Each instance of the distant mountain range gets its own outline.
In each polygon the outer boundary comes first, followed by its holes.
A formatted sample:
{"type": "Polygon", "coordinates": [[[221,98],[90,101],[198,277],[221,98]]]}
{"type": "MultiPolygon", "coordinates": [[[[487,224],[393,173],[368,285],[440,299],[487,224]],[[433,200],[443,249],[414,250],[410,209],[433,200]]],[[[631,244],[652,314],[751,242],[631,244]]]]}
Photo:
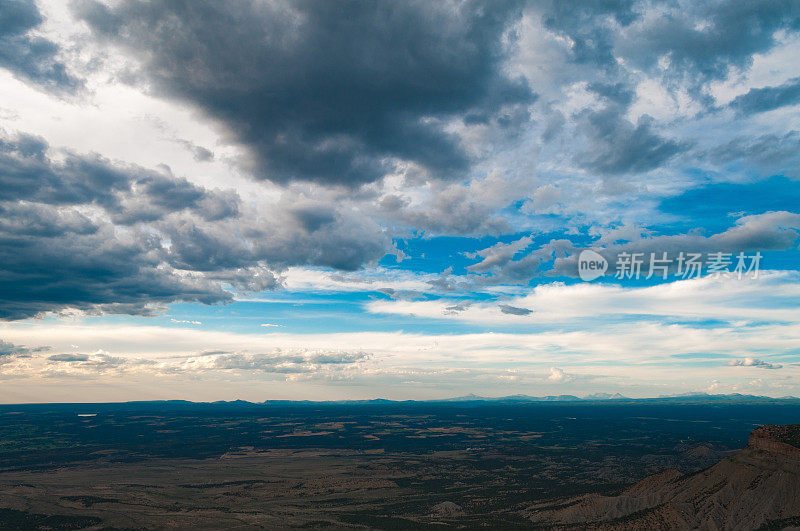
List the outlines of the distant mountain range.
{"type": "Polygon", "coordinates": [[[480,401],[503,402],[524,401],[537,402],[541,401],[550,402],[564,402],[577,401],[584,402],[614,400],[640,402],[651,401],[661,402],[692,401],[711,401],[715,402],[722,401],[726,402],[737,401],[760,401],[764,400],[775,401],[784,401],[791,400],[800,401],[799,397],[787,396],[778,398],[754,395],[736,394],[723,394],[689,393],[670,395],[663,395],[652,398],[632,398],[616,393],[595,393],[581,397],[574,395],[554,395],[546,396],[512,395],[501,397],[484,397],[473,394],[442,400],[431,400],[431,402],[451,402],[480,401]]]}
{"type": "Polygon", "coordinates": [[[595,393],[584,397],[580,397],[573,395],[558,395],[544,396],[540,397],[520,394],[501,397],[484,397],[473,394],[441,400],[445,402],[466,401],[576,401],[609,400],[632,400],[618,393],[611,394],[607,393],[595,393]]]}
{"type": "Polygon", "coordinates": [[[762,426],[752,431],[747,447],[711,467],[687,476],[676,470],[668,470],[644,479],[616,496],[589,495],[531,506],[527,513],[534,524],[552,529],[568,528],[622,530],[679,529],[713,529],[718,530],[751,529],[797,529],[800,522],[800,425],[784,426],[762,426]]]}
{"type": "Polygon", "coordinates": [[[519,394],[500,397],[486,397],[473,394],[445,399],[421,400],[398,400],[380,399],[315,401],[303,400],[267,400],[263,402],[251,402],[242,400],[207,402],[195,402],[183,400],[140,401],[112,403],[72,403],[50,404],[0,404],[0,409],[16,408],[23,405],[27,408],[38,408],[58,406],[70,407],[83,405],[95,407],[105,406],[121,409],[139,409],[143,407],[159,407],[172,410],[197,407],[236,408],[255,408],[269,406],[279,406],[294,407],[332,405],[385,405],[434,404],[529,403],[545,402],[550,403],[579,403],[583,404],[612,402],[622,404],[693,404],[712,403],[721,404],[750,403],[754,404],[775,403],[799,403],[800,398],[791,396],[777,398],[757,395],[692,393],[651,398],[630,398],[617,393],[596,393],[581,397],[569,395],[533,396],[519,394]]]}
{"type": "MultiPolygon", "coordinates": [[[[793,401],[800,401],[799,397],[787,396],[778,398],[754,395],[736,394],[722,394],[690,393],[671,395],[662,395],[658,397],[646,398],[632,398],[616,393],[595,393],[582,397],[567,394],[543,396],[534,396],[519,394],[500,397],[486,397],[473,394],[440,400],[428,400],[423,402],[558,402],[587,402],[612,401],[642,403],[679,403],[688,402],[692,403],[705,402],[753,402],[774,401],[778,402],[793,401]]],[[[376,402],[376,400],[354,401],[355,402],[376,402]]]]}

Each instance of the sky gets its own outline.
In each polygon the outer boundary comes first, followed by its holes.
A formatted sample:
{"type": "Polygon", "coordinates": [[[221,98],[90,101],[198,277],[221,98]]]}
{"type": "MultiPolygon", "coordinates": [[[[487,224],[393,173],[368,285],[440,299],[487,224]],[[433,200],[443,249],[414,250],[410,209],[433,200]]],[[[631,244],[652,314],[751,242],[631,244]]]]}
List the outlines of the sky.
{"type": "Polygon", "coordinates": [[[362,1],[0,0],[0,403],[150,400],[251,400],[436,399],[472,394],[484,396],[619,393],[633,398],[708,392],[800,397],[800,3],[792,0],[716,1],[362,1]]]}

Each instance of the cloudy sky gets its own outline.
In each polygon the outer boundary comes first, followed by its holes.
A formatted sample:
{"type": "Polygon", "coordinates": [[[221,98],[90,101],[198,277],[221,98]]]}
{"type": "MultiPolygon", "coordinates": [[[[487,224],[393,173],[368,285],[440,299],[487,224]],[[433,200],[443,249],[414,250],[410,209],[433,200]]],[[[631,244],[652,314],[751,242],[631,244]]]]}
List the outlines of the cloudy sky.
{"type": "Polygon", "coordinates": [[[474,393],[489,396],[615,393],[638,397],[694,392],[800,395],[800,7],[798,1],[520,1],[396,2],[120,0],[0,0],[0,402],[93,401],[175,398],[203,400],[438,398],[474,393]],[[592,248],[610,263],[606,274],[590,282],[579,279],[579,252],[592,248]],[[685,274],[680,255],[699,255],[701,274],[685,274]],[[644,275],[653,256],[668,260],[662,274],[644,275]],[[621,263],[625,256],[644,261],[639,279],[621,263]],[[735,270],[740,252],[750,271],[735,270]]]}

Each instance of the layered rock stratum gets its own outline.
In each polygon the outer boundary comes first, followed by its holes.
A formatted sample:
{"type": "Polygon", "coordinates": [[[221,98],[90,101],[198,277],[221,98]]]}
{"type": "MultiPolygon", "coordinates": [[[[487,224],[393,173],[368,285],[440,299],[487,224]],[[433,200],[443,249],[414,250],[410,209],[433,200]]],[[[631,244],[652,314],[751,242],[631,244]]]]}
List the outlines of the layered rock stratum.
{"type": "Polygon", "coordinates": [[[773,426],[760,426],[752,432],[745,448],[710,467],[690,475],[685,475],[676,470],[668,470],[646,478],[616,496],[588,495],[530,507],[528,514],[533,523],[550,528],[639,529],[706,529],[721,530],[800,529],[800,425],[773,426]]]}

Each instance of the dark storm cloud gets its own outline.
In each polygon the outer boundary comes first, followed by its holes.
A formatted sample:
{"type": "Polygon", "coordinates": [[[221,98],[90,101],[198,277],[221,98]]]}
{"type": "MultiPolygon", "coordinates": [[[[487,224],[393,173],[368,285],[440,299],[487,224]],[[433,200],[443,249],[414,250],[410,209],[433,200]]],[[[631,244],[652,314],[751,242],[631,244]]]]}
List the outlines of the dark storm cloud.
{"type": "Polygon", "coordinates": [[[237,214],[238,198],[230,193],[208,191],[183,179],[134,166],[127,167],[114,164],[99,155],[77,155],[66,151],[63,161],[56,162],[47,155],[48,145],[42,138],[22,134],[13,139],[0,138],[0,201],[23,201],[62,206],[93,204],[108,209],[118,223],[130,223],[160,219],[168,213],[190,208],[210,221],[237,214]]]}
{"type": "Polygon", "coordinates": [[[767,52],[778,43],[783,32],[791,33],[800,30],[800,3],[793,0],[720,0],[709,2],[674,0],[637,1],[631,0],[605,0],[589,2],[567,2],[552,0],[533,0],[529,3],[532,12],[537,14],[545,28],[564,38],[568,45],[566,59],[581,66],[585,81],[592,83],[599,79],[606,83],[630,82],[625,75],[637,70],[663,78],[671,86],[684,85],[694,97],[710,103],[706,84],[710,81],[724,79],[735,69],[745,69],[751,65],[755,54],[767,52]]]}
{"type": "Polygon", "coordinates": [[[0,200],[21,200],[64,205],[93,202],[105,205],[115,202],[116,193],[126,188],[129,184],[128,178],[121,172],[104,163],[99,157],[81,158],[70,158],[62,164],[55,164],[48,158],[46,153],[48,146],[44,139],[27,135],[21,135],[12,140],[0,138],[0,200]]]}
{"type": "Polygon", "coordinates": [[[175,268],[198,271],[215,271],[257,264],[257,259],[243,241],[237,238],[232,238],[224,231],[216,231],[210,228],[204,230],[191,221],[184,220],[179,223],[165,228],[165,233],[171,238],[171,261],[175,268]]]}
{"type": "Polygon", "coordinates": [[[621,82],[610,84],[599,82],[593,82],[588,85],[588,89],[606,100],[619,105],[623,108],[627,108],[634,99],[635,93],[632,88],[621,82]]]}
{"type": "Polygon", "coordinates": [[[757,136],[739,136],[726,143],[699,153],[697,158],[709,160],[720,165],[744,166],[757,171],[761,174],[778,174],[793,177],[800,175],[798,171],[800,160],[800,131],[790,131],[782,135],[768,134],[757,136]]]}
{"type": "Polygon", "coordinates": [[[578,156],[578,163],[585,168],[606,175],[620,175],[630,173],[646,172],[658,168],[679,152],[683,146],[677,141],[660,136],[655,130],[653,119],[646,115],[642,116],[635,125],[622,116],[622,110],[615,105],[596,111],[586,110],[579,117],[579,126],[589,142],[587,150],[578,156]]]}
{"type": "Polygon", "coordinates": [[[70,75],[63,64],[56,58],[60,48],[54,43],[41,37],[30,35],[29,32],[41,24],[43,20],[37,8],[32,0],[0,0],[0,67],[10,70],[17,77],[52,91],[64,93],[72,92],[81,86],[81,82],[70,75]]]}
{"type": "Polygon", "coordinates": [[[124,1],[110,8],[91,0],[73,2],[74,13],[88,24],[96,36],[121,47],[141,61],[143,75],[157,92],[189,102],[227,126],[237,140],[249,147],[259,176],[280,182],[298,179],[354,185],[379,179],[391,167],[391,160],[414,161],[441,177],[461,177],[471,164],[457,137],[445,130],[447,122],[470,115],[519,122],[528,116],[507,107],[532,101],[533,95],[524,81],[507,77],[502,66],[507,45],[501,36],[522,11],[518,2],[386,2],[354,1],[343,3],[308,0],[281,2],[124,1]]]}
{"type": "Polygon", "coordinates": [[[543,13],[542,17],[545,27],[558,34],[568,37],[571,41],[570,56],[574,62],[602,67],[612,67],[615,63],[613,46],[616,29],[611,21],[622,26],[627,26],[640,16],[633,8],[634,4],[633,0],[604,0],[585,2],[566,2],[558,0],[533,2],[539,4],[543,13]]]}
{"type": "Polygon", "coordinates": [[[123,165],[98,156],[59,151],[55,157],[44,140],[27,135],[0,138],[0,319],[18,319],[36,316],[43,312],[76,309],[92,312],[147,314],[172,301],[191,301],[209,304],[232,301],[231,288],[241,291],[258,291],[278,286],[275,271],[299,264],[353,270],[384,255],[388,244],[386,235],[376,223],[345,207],[339,211],[327,203],[305,201],[286,192],[286,198],[264,213],[249,205],[245,212],[236,192],[204,189],[165,170],[158,172],[131,165],[123,165]]]}
{"type": "Polygon", "coordinates": [[[793,31],[800,29],[800,4],[794,0],[757,0],[744,2],[737,0],[715,2],[689,2],[667,3],[655,8],[661,12],[645,19],[641,23],[632,27],[619,42],[618,51],[636,66],[649,69],[656,67],[660,58],[667,58],[669,62],[668,76],[693,82],[727,78],[731,67],[740,68],[750,65],[754,54],[769,50],[776,42],[776,35],[780,30],[793,31]]]}
{"type": "MultiPolygon", "coordinates": [[[[213,303],[230,300],[232,296],[215,282],[196,274],[178,275],[169,267],[171,252],[153,227],[127,226],[122,230],[107,220],[121,219],[133,223],[135,216],[125,206],[131,203],[149,205],[148,220],[158,220],[182,212],[194,213],[201,219],[208,217],[202,208],[217,202],[230,202],[232,198],[194,186],[184,180],[135,167],[120,166],[97,156],[83,156],[65,152],[57,161],[49,156],[47,143],[38,138],[22,135],[15,138],[0,138],[0,320],[31,317],[46,311],[57,311],[70,308],[127,313],[150,313],[152,306],[179,300],[213,303]]],[[[212,217],[218,217],[225,209],[211,208],[212,217]]]]}
{"type": "Polygon", "coordinates": [[[74,210],[58,210],[46,205],[32,204],[0,203],[0,233],[17,236],[40,237],[53,237],[65,234],[88,235],[95,233],[98,229],[97,225],[84,215],[74,210]]]}
{"type": "MultiPolygon", "coordinates": [[[[550,61],[561,61],[561,70],[575,75],[566,83],[585,83],[586,89],[601,98],[604,109],[593,104],[573,117],[587,142],[577,147],[578,154],[574,160],[582,167],[605,176],[636,175],[665,166],[692,143],[666,137],[661,131],[671,126],[646,116],[632,124],[626,117],[644,77],[660,85],[674,97],[681,93],[707,109],[714,104],[709,84],[743,72],[750,67],[756,54],[766,54],[775,47],[791,41],[791,35],[800,30],[800,3],[792,0],[775,0],[694,2],[678,0],[567,2],[531,0],[528,14],[542,23],[544,28],[564,38],[563,55],[554,56],[550,61]],[[579,67],[563,64],[563,58],[579,67]]],[[[800,81],[793,79],[780,86],[754,89],[730,105],[744,115],[800,103],[800,81]]],[[[542,138],[546,142],[556,141],[562,128],[558,116],[551,113],[542,138]]],[[[540,60],[545,67],[549,64],[546,51],[540,56],[529,60],[534,64],[540,60]]]]}
{"type": "Polygon", "coordinates": [[[316,212],[313,205],[291,197],[278,210],[279,216],[266,225],[241,227],[241,232],[250,244],[252,253],[267,260],[276,267],[281,268],[296,265],[308,265],[328,267],[346,271],[356,270],[369,261],[376,260],[384,255],[390,244],[384,231],[379,225],[361,213],[348,208],[342,208],[335,212],[330,205],[318,205],[316,212]],[[295,207],[302,204],[299,216],[295,207]]]}
{"type": "Polygon", "coordinates": [[[742,114],[747,115],[773,110],[784,106],[793,105],[800,103],[800,78],[794,78],[779,86],[759,88],[752,89],[745,94],[738,96],[730,103],[730,107],[742,114]]]}
{"type": "Polygon", "coordinates": [[[291,208],[290,212],[304,229],[310,232],[314,232],[324,226],[334,222],[335,218],[334,209],[328,205],[320,204],[310,204],[299,204],[291,208]]]}
{"type": "Polygon", "coordinates": [[[213,283],[197,275],[177,275],[174,270],[163,267],[165,250],[157,237],[139,233],[123,236],[115,233],[113,226],[104,225],[92,234],[65,233],[49,236],[21,236],[0,231],[0,319],[16,319],[32,317],[42,312],[72,308],[120,313],[147,314],[156,306],[179,300],[213,303],[230,300],[232,296],[213,283]]]}

